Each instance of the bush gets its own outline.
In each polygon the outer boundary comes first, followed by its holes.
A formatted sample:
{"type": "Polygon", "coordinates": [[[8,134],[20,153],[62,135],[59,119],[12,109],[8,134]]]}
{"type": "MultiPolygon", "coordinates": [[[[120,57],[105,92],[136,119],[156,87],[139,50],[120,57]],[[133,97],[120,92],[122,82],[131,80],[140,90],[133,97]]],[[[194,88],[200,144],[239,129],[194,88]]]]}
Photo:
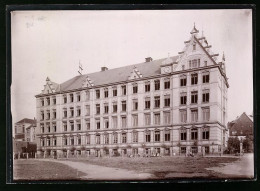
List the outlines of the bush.
{"type": "Polygon", "coordinates": [[[239,137],[230,137],[228,140],[228,148],[227,148],[230,154],[239,152],[240,150],[240,142],[238,138],[239,137]]]}

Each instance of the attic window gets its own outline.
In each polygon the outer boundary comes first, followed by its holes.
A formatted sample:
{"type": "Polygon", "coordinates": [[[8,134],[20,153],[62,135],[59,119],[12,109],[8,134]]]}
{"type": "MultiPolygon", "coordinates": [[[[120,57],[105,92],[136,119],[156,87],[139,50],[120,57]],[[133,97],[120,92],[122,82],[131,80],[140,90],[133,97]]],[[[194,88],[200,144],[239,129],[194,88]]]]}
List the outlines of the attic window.
{"type": "Polygon", "coordinates": [[[193,47],[193,51],[197,50],[196,49],[196,44],[194,42],[193,47]]]}

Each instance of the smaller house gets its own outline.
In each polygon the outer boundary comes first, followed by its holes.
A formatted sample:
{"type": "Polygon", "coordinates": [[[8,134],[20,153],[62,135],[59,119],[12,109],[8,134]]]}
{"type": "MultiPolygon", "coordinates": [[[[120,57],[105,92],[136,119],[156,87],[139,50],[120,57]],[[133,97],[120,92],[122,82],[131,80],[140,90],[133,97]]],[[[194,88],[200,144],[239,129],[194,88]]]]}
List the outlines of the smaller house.
{"type": "Polygon", "coordinates": [[[231,137],[238,137],[239,140],[243,139],[248,136],[252,137],[253,135],[253,117],[254,116],[248,115],[244,112],[238,117],[234,120],[228,123],[229,135],[231,137]]]}
{"type": "Polygon", "coordinates": [[[31,119],[25,118],[15,123],[14,133],[14,137],[16,141],[24,141],[33,142],[35,141],[35,137],[36,121],[35,119],[31,119]]]}

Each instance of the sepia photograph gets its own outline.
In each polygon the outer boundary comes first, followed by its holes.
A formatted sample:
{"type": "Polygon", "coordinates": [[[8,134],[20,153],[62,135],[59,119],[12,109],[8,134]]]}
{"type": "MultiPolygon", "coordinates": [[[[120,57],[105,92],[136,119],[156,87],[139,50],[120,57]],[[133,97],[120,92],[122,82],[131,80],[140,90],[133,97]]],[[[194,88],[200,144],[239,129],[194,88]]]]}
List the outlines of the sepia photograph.
{"type": "Polygon", "coordinates": [[[169,9],[166,10],[11,10],[11,77],[12,157],[12,182],[59,181],[65,182],[74,181],[90,182],[97,181],[152,181],[183,180],[187,181],[202,180],[206,181],[219,180],[255,180],[254,154],[253,60],[253,22],[252,9],[169,9]]]}

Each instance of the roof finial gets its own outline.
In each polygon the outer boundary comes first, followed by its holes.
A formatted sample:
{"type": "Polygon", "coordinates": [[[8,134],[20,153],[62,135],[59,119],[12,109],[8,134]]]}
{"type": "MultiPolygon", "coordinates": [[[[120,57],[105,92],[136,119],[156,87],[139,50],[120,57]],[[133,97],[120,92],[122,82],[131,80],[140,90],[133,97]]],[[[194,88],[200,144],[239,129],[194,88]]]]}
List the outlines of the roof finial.
{"type": "Polygon", "coordinates": [[[195,21],[194,23],[194,29],[195,27],[195,21]]]}
{"type": "Polygon", "coordinates": [[[78,72],[81,76],[82,74],[82,72],[83,70],[82,66],[79,59],[79,68],[78,72]]]}
{"type": "Polygon", "coordinates": [[[223,50],[222,62],[223,61],[225,61],[225,55],[223,50]]]}
{"type": "Polygon", "coordinates": [[[168,59],[170,57],[170,53],[168,51],[168,59]]]}

